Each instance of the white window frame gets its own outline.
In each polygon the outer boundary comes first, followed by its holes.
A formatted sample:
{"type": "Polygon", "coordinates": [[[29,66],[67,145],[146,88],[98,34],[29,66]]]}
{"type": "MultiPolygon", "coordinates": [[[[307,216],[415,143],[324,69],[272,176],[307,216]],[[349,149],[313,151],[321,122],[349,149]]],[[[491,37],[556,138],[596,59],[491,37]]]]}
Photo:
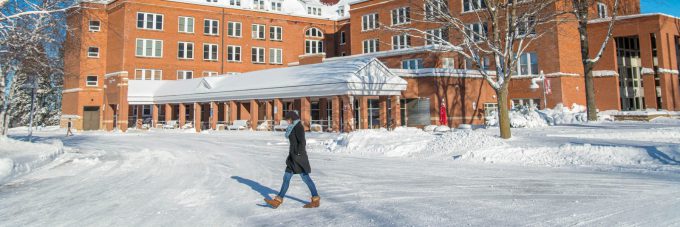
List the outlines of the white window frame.
{"type": "Polygon", "coordinates": [[[378,28],[379,28],[379,17],[377,13],[371,13],[362,16],[362,31],[367,31],[374,30],[378,28]]]}
{"type": "Polygon", "coordinates": [[[436,28],[438,29],[434,29],[428,30],[426,32],[426,45],[440,45],[444,44],[444,40],[448,42],[448,30],[443,28],[436,28]]]}
{"type": "Polygon", "coordinates": [[[193,42],[184,42],[180,41],[179,43],[178,41],[178,59],[188,59],[186,60],[194,59],[195,50],[195,46],[193,42]],[[184,51],[184,55],[180,56],[180,51],[184,51]],[[184,44],[184,48],[183,49],[179,46],[182,44],[184,44]],[[189,46],[191,46],[190,51],[191,55],[189,57],[189,46]]]}
{"type": "Polygon", "coordinates": [[[100,56],[100,48],[95,46],[90,46],[89,48],[88,46],[87,54],[88,58],[99,58],[100,56]],[[93,50],[93,48],[97,50],[95,52],[91,51],[92,48],[93,50]],[[93,54],[94,52],[94,56],[93,54]]]}
{"type": "Polygon", "coordinates": [[[211,77],[218,76],[219,74],[218,72],[214,71],[203,71],[202,74],[203,77],[211,77]]]}
{"type": "Polygon", "coordinates": [[[162,70],[156,69],[135,69],[135,80],[140,80],[140,71],[141,73],[141,80],[162,80],[162,70]],[[149,74],[148,77],[147,79],[147,74],[149,74]]]}
{"type": "Polygon", "coordinates": [[[441,68],[450,69],[454,69],[456,68],[455,63],[455,59],[450,57],[444,57],[446,58],[442,58],[441,64],[441,68]]]}
{"type": "Polygon", "coordinates": [[[206,61],[218,61],[219,57],[219,46],[218,44],[208,43],[204,43],[203,46],[203,60],[206,61]],[[206,46],[208,51],[208,57],[210,58],[206,58],[206,46]],[[216,58],[211,58],[214,56],[216,58]]]}
{"type": "Polygon", "coordinates": [[[282,10],[282,5],[283,1],[281,0],[272,0],[270,6],[271,4],[271,10],[274,11],[281,12],[282,10]]]}
{"type": "Polygon", "coordinates": [[[204,27],[203,25],[204,31],[204,35],[215,36],[219,36],[219,32],[220,28],[219,24],[219,20],[209,19],[204,19],[204,27]],[[208,31],[206,33],[206,29],[207,27],[208,31]],[[206,26],[206,22],[210,22],[207,24],[206,26]]]}
{"type": "Polygon", "coordinates": [[[320,16],[322,15],[322,11],[320,7],[312,6],[307,6],[307,14],[310,15],[320,16]]]}
{"type": "Polygon", "coordinates": [[[150,30],[163,31],[164,27],[164,15],[162,14],[143,12],[137,12],[137,16],[136,21],[137,25],[137,29],[150,30]],[[153,24],[152,28],[147,28],[148,23],[147,19],[147,15],[153,15],[152,24],[153,24]],[[139,17],[140,13],[144,15],[143,21],[143,25],[141,28],[139,25],[139,17]],[[160,29],[156,28],[158,17],[156,16],[160,16],[161,22],[161,27],[160,29]]]}
{"type": "Polygon", "coordinates": [[[439,12],[446,12],[448,15],[448,1],[446,0],[432,0],[429,2],[425,3],[423,8],[424,10],[424,18],[427,19],[432,19],[436,16],[438,16],[439,12]]]}
{"type": "Polygon", "coordinates": [[[411,36],[406,33],[398,35],[396,35],[392,36],[392,48],[393,50],[404,49],[409,48],[411,45],[411,36]]]}
{"type": "Polygon", "coordinates": [[[323,31],[320,29],[315,27],[311,27],[305,31],[305,36],[308,37],[319,38],[323,38],[324,36],[323,31]]]}
{"type": "Polygon", "coordinates": [[[252,24],[251,27],[251,38],[257,40],[265,40],[266,38],[266,26],[262,24],[252,24]]]}
{"type": "Polygon", "coordinates": [[[413,59],[406,59],[402,60],[401,65],[402,65],[402,69],[422,69],[423,67],[423,62],[422,58],[417,58],[413,59]]]}
{"type": "Polygon", "coordinates": [[[601,2],[598,2],[597,4],[597,8],[598,18],[607,18],[608,16],[608,10],[607,5],[601,2]]]}
{"type": "Polygon", "coordinates": [[[345,31],[341,31],[340,34],[339,41],[340,39],[340,45],[345,45],[346,43],[346,35],[345,31]]]}
{"type": "Polygon", "coordinates": [[[400,25],[407,24],[411,22],[410,13],[410,7],[402,7],[391,10],[391,21],[392,25],[400,25]]]}
{"type": "Polygon", "coordinates": [[[526,52],[521,55],[516,64],[515,76],[516,75],[524,75],[528,76],[535,75],[539,74],[540,71],[539,66],[540,60],[536,52],[526,52]],[[522,73],[522,69],[525,65],[526,67],[526,72],[522,73]],[[536,64],[535,66],[532,64],[532,60],[536,60],[536,64]],[[526,60],[526,64],[522,62],[524,61],[522,60],[526,60]]]}
{"type": "Polygon", "coordinates": [[[472,42],[482,42],[486,39],[487,35],[487,32],[486,23],[479,22],[479,23],[466,24],[465,27],[465,33],[466,31],[468,37],[470,37],[472,42]]]}
{"type": "Polygon", "coordinates": [[[518,24],[516,30],[516,35],[518,38],[529,37],[530,37],[536,34],[535,26],[536,24],[535,18],[534,16],[530,16],[526,18],[525,18],[518,22],[518,24]]]}
{"type": "Polygon", "coordinates": [[[242,24],[241,22],[229,21],[228,24],[228,36],[231,37],[242,37],[242,24]],[[238,26],[238,30],[237,28],[238,26]],[[230,28],[232,29],[229,29],[230,28]]]}
{"type": "Polygon", "coordinates": [[[379,39],[368,39],[362,41],[362,53],[371,53],[378,52],[379,50],[379,39]]]}
{"type": "Polygon", "coordinates": [[[283,39],[283,27],[279,26],[270,26],[269,29],[270,36],[270,40],[275,41],[282,41],[283,39]]]}
{"type": "Polygon", "coordinates": [[[178,32],[181,33],[193,34],[195,31],[195,18],[193,17],[183,16],[179,16],[178,21],[178,32]],[[183,27],[180,21],[184,21],[184,25],[183,27]],[[189,22],[191,23],[186,23],[189,22]]]}
{"type": "Polygon", "coordinates": [[[265,0],[253,0],[253,9],[260,10],[266,10],[265,4],[265,0]]]}
{"type": "Polygon", "coordinates": [[[193,73],[193,71],[189,70],[178,70],[177,73],[177,80],[183,80],[192,79],[194,78],[193,73]],[[189,77],[191,78],[186,78],[189,77]]]}
{"type": "Polygon", "coordinates": [[[479,10],[486,9],[487,6],[486,5],[482,6],[482,4],[485,4],[484,0],[461,0],[461,12],[465,13],[470,12],[474,12],[479,10]],[[465,10],[466,3],[469,8],[468,10],[465,10]],[[477,7],[476,9],[474,3],[477,3],[477,7]]]}
{"type": "Polygon", "coordinates": [[[98,85],[98,79],[99,79],[97,75],[89,75],[87,77],[86,75],[86,80],[85,80],[87,88],[88,87],[97,87],[98,85]],[[93,81],[88,80],[92,77],[93,77],[96,79],[93,81]],[[95,82],[93,83],[90,82],[95,82]]]}
{"type": "Polygon", "coordinates": [[[305,54],[317,54],[324,53],[324,45],[323,40],[316,40],[309,39],[305,40],[305,54]]]}
{"type": "Polygon", "coordinates": [[[241,7],[241,0],[229,0],[229,6],[232,6],[241,7]]]}
{"type": "Polygon", "coordinates": [[[101,21],[97,20],[89,20],[88,24],[88,28],[89,32],[100,32],[101,30],[101,21]],[[99,24],[95,26],[91,24],[94,22],[96,22],[99,24]]]}
{"type": "Polygon", "coordinates": [[[265,58],[266,60],[265,48],[263,47],[252,47],[251,50],[251,62],[255,64],[265,64],[266,62],[265,58]]]}
{"type": "Polygon", "coordinates": [[[137,38],[135,44],[136,42],[135,55],[136,57],[155,58],[162,58],[164,50],[163,52],[164,41],[162,40],[150,39],[141,38],[137,38]],[[149,41],[151,41],[152,46],[151,51],[151,55],[147,55],[147,46],[149,41]],[[143,53],[140,55],[137,50],[139,49],[139,41],[142,41],[142,47],[143,53]],[[156,48],[157,45],[160,45],[160,49],[156,48]],[[161,52],[156,55],[157,50],[161,52]]]}
{"type": "Polygon", "coordinates": [[[283,64],[283,56],[282,52],[284,50],[280,48],[270,48],[269,58],[270,64],[275,64],[279,65],[283,64]]]}
{"type": "Polygon", "coordinates": [[[233,45],[229,45],[227,48],[227,61],[230,62],[241,62],[242,60],[242,48],[241,46],[233,45]]]}

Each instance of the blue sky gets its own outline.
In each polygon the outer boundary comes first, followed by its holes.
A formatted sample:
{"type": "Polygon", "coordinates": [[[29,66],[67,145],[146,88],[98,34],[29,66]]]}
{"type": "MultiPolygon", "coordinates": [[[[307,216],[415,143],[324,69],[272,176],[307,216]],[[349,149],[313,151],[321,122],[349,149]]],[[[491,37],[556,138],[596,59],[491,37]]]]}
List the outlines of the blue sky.
{"type": "Polygon", "coordinates": [[[655,13],[659,12],[669,14],[680,18],[680,0],[641,0],[641,11],[644,13],[655,13]]]}

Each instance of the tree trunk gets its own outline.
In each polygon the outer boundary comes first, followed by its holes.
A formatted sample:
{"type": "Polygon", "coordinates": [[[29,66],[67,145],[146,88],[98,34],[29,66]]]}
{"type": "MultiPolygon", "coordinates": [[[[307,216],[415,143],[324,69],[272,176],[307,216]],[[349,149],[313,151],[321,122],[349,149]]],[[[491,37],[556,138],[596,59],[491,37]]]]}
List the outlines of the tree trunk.
{"type": "Polygon", "coordinates": [[[501,91],[496,91],[498,103],[498,122],[500,130],[500,138],[507,139],[511,138],[511,131],[509,114],[508,101],[508,93],[507,89],[501,89],[501,91]]]}
{"type": "Polygon", "coordinates": [[[585,72],[585,85],[586,93],[587,109],[587,113],[588,121],[596,121],[598,120],[596,103],[595,97],[594,86],[594,79],[592,69],[592,65],[588,64],[584,64],[585,72]]]}

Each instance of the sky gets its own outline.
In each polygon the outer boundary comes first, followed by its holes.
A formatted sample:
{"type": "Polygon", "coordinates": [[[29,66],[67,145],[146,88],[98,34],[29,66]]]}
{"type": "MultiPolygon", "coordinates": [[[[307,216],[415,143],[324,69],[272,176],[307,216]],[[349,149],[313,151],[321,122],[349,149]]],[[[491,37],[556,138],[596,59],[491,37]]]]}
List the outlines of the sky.
{"type": "Polygon", "coordinates": [[[680,18],[680,0],[641,0],[641,9],[642,13],[663,13],[675,16],[680,18]]]}

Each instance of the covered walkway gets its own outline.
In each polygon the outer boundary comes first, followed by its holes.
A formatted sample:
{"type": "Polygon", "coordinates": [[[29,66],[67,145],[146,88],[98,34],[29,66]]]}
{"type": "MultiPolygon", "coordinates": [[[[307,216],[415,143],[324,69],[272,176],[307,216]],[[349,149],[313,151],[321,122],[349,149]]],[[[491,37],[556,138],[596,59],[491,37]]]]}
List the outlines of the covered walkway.
{"type": "Polygon", "coordinates": [[[194,128],[198,132],[205,129],[219,130],[225,127],[243,125],[247,128],[257,130],[271,130],[282,121],[284,114],[289,111],[298,111],[305,129],[319,131],[351,131],[355,128],[366,129],[401,125],[400,96],[402,91],[406,90],[407,82],[394,74],[377,59],[353,59],[346,61],[337,61],[283,68],[271,69],[240,74],[184,80],[129,80],[126,73],[115,74],[107,79],[104,116],[107,130],[119,129],[124,131],[129,127],[169,127],[194,128]]]}

